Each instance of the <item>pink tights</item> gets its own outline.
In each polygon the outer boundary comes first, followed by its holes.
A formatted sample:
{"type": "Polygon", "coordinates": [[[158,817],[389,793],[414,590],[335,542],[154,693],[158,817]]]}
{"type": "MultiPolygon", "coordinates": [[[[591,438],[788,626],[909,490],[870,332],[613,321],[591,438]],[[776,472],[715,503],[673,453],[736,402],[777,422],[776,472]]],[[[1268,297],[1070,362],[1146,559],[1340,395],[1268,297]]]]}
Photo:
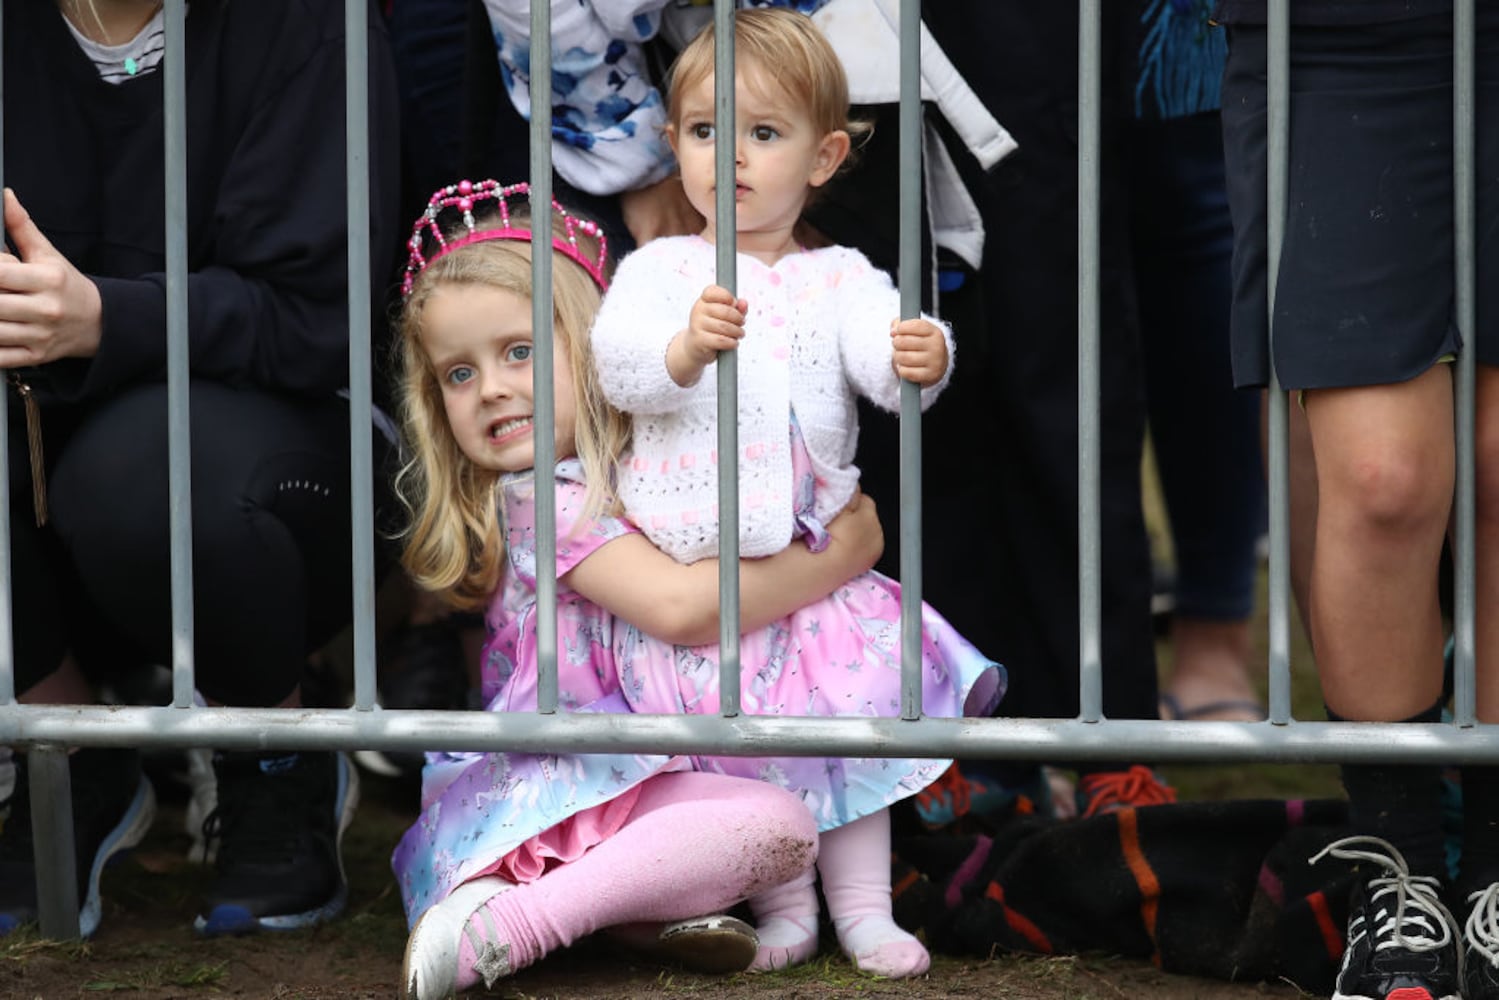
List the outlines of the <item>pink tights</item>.
{"type": "MultiPolygon", "coordinates": [[[[817,866],[840,947],[859,970],[894,978],[918,976],[929,969],[930,956],[918,940],[897,926],[892,918],[890,823],[887,809],[822,834],[817,866]]],[[[809,961],[817,952],[818,907],[810,868],[797,878],[749,899],[757,921],[760,946],[751,970],[765,971],[809,961]]]]}
{"type": "MultiPolygon", "coordinates": [[[[618,832],[572,862],[552,869],[533,882],[516,886],[489,899],[470,920],[470,926],[482,930],[481,911],[488,911],[509,949],[510,968],[516,971],[600,928],[635,922],[668,922],[721,911],[809,871],[818,851],[816,825],[800,800],[783,790],[758,781],[697,772],[659,774],[644,783],[632,816],[618,832]]],[[[465,934],[460,945],[458,990],[475,984],[474,949],[465,934]]],[[[889,908],[887,847],[886,913],[889,908]]]]}

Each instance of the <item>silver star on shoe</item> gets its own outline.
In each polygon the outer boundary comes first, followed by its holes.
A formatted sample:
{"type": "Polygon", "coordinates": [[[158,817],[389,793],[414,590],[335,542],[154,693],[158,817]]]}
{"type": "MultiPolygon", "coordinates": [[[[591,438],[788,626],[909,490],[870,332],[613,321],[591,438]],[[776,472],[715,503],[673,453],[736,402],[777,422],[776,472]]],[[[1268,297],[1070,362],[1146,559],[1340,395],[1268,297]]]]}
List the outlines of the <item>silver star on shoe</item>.
{"type": "Polygon", "coordinates": [[[510,951],[510,943],[499,944],[486,940],[476,956],[473,966],[474,971],[483,978],[486,988],[492,988],[495,982],[511,974],[510,951]]]}

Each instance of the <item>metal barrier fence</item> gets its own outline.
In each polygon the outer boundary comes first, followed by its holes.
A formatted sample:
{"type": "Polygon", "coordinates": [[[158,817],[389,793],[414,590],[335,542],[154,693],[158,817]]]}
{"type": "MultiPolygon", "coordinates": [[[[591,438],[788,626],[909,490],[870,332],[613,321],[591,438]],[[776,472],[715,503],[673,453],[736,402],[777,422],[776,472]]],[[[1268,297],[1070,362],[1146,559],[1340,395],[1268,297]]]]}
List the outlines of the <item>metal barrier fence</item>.
{"type": "MultiPolygon", "coordinates": [[[[1499,760],[1499,733],[1474,718],[1473,352],[1459,358],[1455,723],[1424,725],[1356,724],[1296,720],[1291,716],[1287,406],[1284,393],[1270,393],[1270,718],[1258,723],[1107,720],[1102,715],[1103,660],[1100,640],[1099,295],[1101,0],[1079,0],[1078,345],[1081,712],[1076,719],[922,719],[919,672],[920,534],[920,413],[915,385],[902,386],[901,515],[903,699],[901,719],[749,717],[739,714],[737,481],[731,466],[721,478],[722,711],[716,716],[621,716],[557,712],[556,573],[540,572],[542,677],[536,714],[378,710],[376,700],[371,442],[370,259],[367,96],[362,85],[347,87],[351,441],[353,498],[354,704],[348,709],[255,709],[194,706],[187,349],[185,119],[185,0],[166,0],[165,83],[169,414],[173,618],[172,703],[161,707],[20,705],[14,684],[9,476],[0,479],[0,742],[30,752],[41,930],[52,938],[78,935],[67,748],[77,746],[246,749],[656,752],[731,755],[930,756],[1078,762],[1093,760],[1461,763],[1499,760]]],[[[1475,324],[1474,0],[1454,0],[1457,324],[1468,341],[1475,324]]],[[[919,3],[900,0],[901,315],[915,316],[919,305],[919,3]]],[[[1273,302],[1286,205],[1289,122],[1289,0],[1269,0],[1270,295],[1273,302]]],[[[534,225],[547,232],[550,221],[550,120],[534,115],[530,127],[534,225]]],[[[733,118],[732,0],[714,0],[718,45],[717,121],[733,118]]],[[[366,80],[367,2],[345,0],[346,80],[366,80]]],[[[718,231],[733,232],[733,129],[718,127],[718,231]]],[[[537,417],[551,427],[552,339],[536,337],[537,417]]],[[[550,79],[549,7],[532,5],[532,77],[550,79]]],[[[551,255],[537,254],[534,266],[534,329],[551,329],[551,255]]],[[[538,567],[555,566],[555,498],[544,489],[538,495],[538,567]]],[[[720,414],[734,415],[738,395],[733,352],[718,362],[720,414]]],[[[719,283],[735,287],[733,245],[718,241],[719,283]]],[[[737,454],[735,420],[720,419],[719,454],[737,454]]],[[[549,469],[554,459],[551,434],[536,434],[536,465],[549,469]]],[[[7,411],[0,406],[0,449],[5,448],[7,411]]]]}

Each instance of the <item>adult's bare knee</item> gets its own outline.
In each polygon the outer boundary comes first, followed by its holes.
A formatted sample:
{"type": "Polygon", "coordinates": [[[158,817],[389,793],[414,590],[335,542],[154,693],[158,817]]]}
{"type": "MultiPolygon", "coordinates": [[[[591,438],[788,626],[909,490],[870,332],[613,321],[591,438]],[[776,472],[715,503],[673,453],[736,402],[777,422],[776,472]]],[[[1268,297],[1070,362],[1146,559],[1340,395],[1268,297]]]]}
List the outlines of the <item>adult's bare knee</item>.
{"type": "MultiPolygon", "coordinates": [[[[1412,534],[1442,531],[1450,509],[1452,484],[1450,469],[1445,470],[1431,457],[1409,449],[1374,447],[1346,457],[1340,469],[1327,469],[1320,480],[1321,508],[1327,510],[1340,509],[1355,520],[1363,533],[1371,536],[1406,537],[1412,534]]],[[[1319,472],[1328,464],[1320,463],[1319,472]]]]}

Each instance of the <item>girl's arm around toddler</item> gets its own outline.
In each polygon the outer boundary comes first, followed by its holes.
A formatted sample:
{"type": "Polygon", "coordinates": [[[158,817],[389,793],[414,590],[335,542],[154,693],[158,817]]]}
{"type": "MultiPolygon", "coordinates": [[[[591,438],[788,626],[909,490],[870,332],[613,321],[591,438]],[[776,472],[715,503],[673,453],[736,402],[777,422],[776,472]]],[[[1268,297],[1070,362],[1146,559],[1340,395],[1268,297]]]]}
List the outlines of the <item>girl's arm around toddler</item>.
{"type": "MultiPolygon", "coordinates": [[[[719,641],[718,560],[709,559],[690,564],[677,563],[636,532],[606,543],[566,574],[566,584],[586,599],[654,637],[679,645],[702,645],[719,641]]],[[[883,550],[883,538],[873,500],[859,493],[829,526],[831,541],[827,548],[815,555],[800,540],[771,557],[740,561],[741,633],[759,629],[825,597],[847,581],[871,569],[883,550]]]]}

